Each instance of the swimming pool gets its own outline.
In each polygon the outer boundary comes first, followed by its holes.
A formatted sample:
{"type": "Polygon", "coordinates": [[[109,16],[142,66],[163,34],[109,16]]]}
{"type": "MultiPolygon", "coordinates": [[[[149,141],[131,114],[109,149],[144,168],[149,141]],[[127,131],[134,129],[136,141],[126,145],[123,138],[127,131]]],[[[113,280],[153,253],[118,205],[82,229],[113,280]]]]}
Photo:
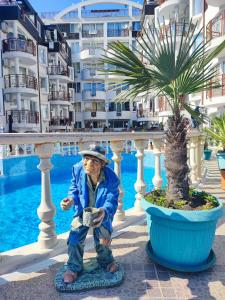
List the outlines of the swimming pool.
{"type": "MultiPolygon", "coordinates": [[[[40,203],[41,191],[41,175],[37,167],[39,160],[35,155],[31,157],[8,159],[6,176],[0,178],[0,252],[16,248],[36,241],[39,233],[38,224],[41,222],[37,215],[37,209],[40,203]]],[[[81,156],[68,156],[54,155],[52,159],[52,163],[54,167],[51,172],[51,183],[52,199],[56,207],[56,215],[54,219],[56,226],[56,231],[58,235],[69,230],[73,211],[63,212],[60,207],[60,200],[66,196],[70,184],[72,165],[80,160],[81,156]]],[[[134,153],[122,155],[123,159],[121,164],[122,176],[122,184],[124,192],[124,196],[123,201],[125,210],[133,206],[135,199],[134,183],[136,182],[137,160],[134,153]]],[[[151,153],[147,153],[144,158],[144,179],[147,185],[147,191],[153,187],[152,183],[152,179],[154,175],[154,155],[151,153]]],[[[164,166],[162,172],[163,181],[166,182],[164,166]]],[[[107,156],[111,158],[112,154],[107,156]]],[[[113,162],[110,166],[113,168],[113,162]]],[[[162,167],[163,165],[163,157],[162,159],[162,167]]]]}

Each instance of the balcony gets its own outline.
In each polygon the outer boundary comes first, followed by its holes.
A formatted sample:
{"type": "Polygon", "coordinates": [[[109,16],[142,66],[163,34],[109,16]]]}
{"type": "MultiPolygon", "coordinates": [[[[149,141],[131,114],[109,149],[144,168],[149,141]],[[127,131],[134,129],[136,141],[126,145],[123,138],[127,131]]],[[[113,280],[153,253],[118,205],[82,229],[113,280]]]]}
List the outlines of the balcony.
{"type": "Polygon", "coordinates": [[[100,58],[101,58],[104,53],[104,50],[103,49],[95,48],[88,48],[90,49],[85,49],[81,51],[80,55],[80,59],[83,60],[89,59],[96,60],[100,58]]]}
{"type": "Polygon", "coordinates": [[[82,37],[85,38],[91,38],[100,37],[104,37],[104,33],[103,30],[82,30],[82,37]]]}
{"type": "Polygon", "coordinates": [[[224,106],[225,87],[225,74],[220,74],[222,75],[217,76],[213,81],[221,85],[220,86],[220,87],[214,89],[210,89],[210,90],[206,92],[206,101],[205,105],[208,107],[217,107],[224,106]]]}
{"type": "Polygon", "coordinates": [[[174,11],[176,11],[177,7],[186,1],[184,0],[168,0],[161,0],[163,1],[159,1],[160,6],[159,7],[159,15],[164,16],[165,19],[169,19],[171,15],[174,15],[174,11]]]}
{"type": "Polygon", "coordinates": [[[48,65],[48,73],[50,77],[49,79],[55,80],[59,79],[61,82],[66,83],[73,81],[73,76],[72,69],[74,69],[67,66],[54,65],[50,65],[49,67],[48,65]]]}
{"type": "Polygon", "coordinates": [[[123,17],[128,16],[128,9],[113,9],[95,10],[85,10],[87,9],[83,10],[82,9],[81,14],[82,18],[108,18],[123,17]]]}
{"type": "Polygon", "coordinates": [[[38,88],[37,79],[34,77],[29,75],[15,74],[11,74],[9,75],[5,75],[4,78],[5,89],[5,93],[19,93],[26,94],[32,96],[37,96],[38,94],[38,88]]]}
{"type": "Polygon", "coordinates": [[[7,39],[3,40],[2,44],[3,48],[3,57],[4,59],[19,58],[22,64],[30,65],[31,64],[36,64],[36,46],[33,41],[29,40],[19,39],[9,38],[11,39],[7,39]]]}
{"type": "Polygon", "coordinates": [[[106,76],[105,74],[102,74],[102,72],[94,69],[83,69],[82,72],[82,80],[95,80],[93,79],[100,80],[105,80],[106,76]]]}
{"type": "Polygon", "coordinates": [[[107,37],[129,37],[129,31],[128,29],[124,29],[120,30],[122,29],[114,30],[108,29],[107,32],[107,37]]]}
{"type": "Polygon", "coordinates": [[[207,4],[211,6],[214,6],[219,7],[223,5],[224,5],[224,0],[206,0],[207,4]]]}
{"type": "Polygon", "coordinates": [[[6,112],[7,120],[9,115],[13,116],[12,117],[13,123],[13,127],[21,127],[29,125],[33,125],[28,127],[31,127],[36,124],[37,125],[39,125],[39,112],[32,111],[26,110],[7,110],[6,112]]]}
{"type": "Polygon", "coordinates": [[[72,128],[71,120],[68,118],[52,117],[49,123],[49,126],[51,126],[51,130],[63,130],[63,131],[67,130],[71,130],[72,128]]]}
{"type": "Polygon", "coordinates": [[[87,100],[93,99],[100,100],[105,100],[106,96],[106,92],[104,91],[98,91],[92,90],[94,91],[83,90],[82,95],[82,97],[84,101],[87,100]]]}
{"type": "Polygon", "coordinates": [[[91,112],[84,112],[83,117],[84,115],[84,120],[96,119],[97,120],[106,120],[107,118],[107,113],[104,111],[93,111],[91,112]]]}
{"type": "Polygon", "coordinates": [[[207,41],[209,41],[215,38],[217,38],[223,36],[224,36],[225,32],[225,11],[222,11],[221,13],[211,20],[210,21],[207,25],[206,30],[206,35],[207,41]]]}
{"type": "MultiPolygon", "coordinates": [[[[181,37],[183,32],[188,33],[190,23],[185,23],[181,21],[174,23],[172,22],[168,25],[162,26],[160,27],[160,31],[161,35],[160,38],[162,41],[165,37],[166,39],[166,34],[169,38],[171,36],[171,32],[173,37],[175,32],[176,32],[176,37],[181,37]],[[171,31],[170,33],[170,29],[171,27],[171,31]]],[[[192,31],[194,28],[194,26],[191,26],[192,31]]]]}
{"type": "Polygon", "coordinates": [[[72,95],[68,92],[62,91],[51,91],[48,96],[48,100],[51,102],[54,102],[55,104],[70,105],[70,103],[69,103],[71,100],[72,99],[72,95]]]}

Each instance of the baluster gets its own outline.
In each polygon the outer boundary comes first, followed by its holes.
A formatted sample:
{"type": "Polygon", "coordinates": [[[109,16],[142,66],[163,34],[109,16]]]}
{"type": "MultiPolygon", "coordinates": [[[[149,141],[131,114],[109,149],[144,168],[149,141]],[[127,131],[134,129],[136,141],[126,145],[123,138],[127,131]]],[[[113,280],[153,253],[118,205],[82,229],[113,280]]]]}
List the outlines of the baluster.
{"type": "Polygon", "coordinates": [[[155,172],[154,176],[152,180],[154,187],[154,189],[159,189],[160,191],[163,182],[161,174],[161,148],[162,144],[161,140],[158,140],[154,139],[153,142],[153,151],[155,158],[155,172]]]}
{"type": "Polygon", "coordinates": [[[19,156],[19,145],[17,143],[15,146],[15,155],[18,156],[19,156]]]}
{"type": "Polygon", "coordinates": [[[205,140],[205,136],[201,136],[200,142],[201,154],[201,175],[203,176],[205,175],[205,171],[204,156],[204,150],[205,140]]]}
{"type": "Polygon", "coordinates": [[[191,182],[194,187],[197,186],[198,183],[197,178],[197,172],[196,155],[196,150],[195,152],[196,144],[196,139],[195,137],[191,137],[190,140],[190,160],[191,172],[190,174],[191,182]]]}
{"type": "Polygon", "coordinates": [[[134,207],[138,210],[142,210],[141,204],[141,200],[145,192],[146,186],[145,182],[144,181],[144,169],[143,164],[144,150],[147,146],[148,142],[147,140],[136,140],[134,144],[137,151],[136,155],[135,155],[137,159],[137,178],[136,182],[134,186],[136,193],[135,197],[136,199],[134,205],[134,207]]]}
{"type": "Polygon", "coordinates": [[[71,154],[71,143],[69,142],[67,143],[68,147],[68,156],[72,155],[71,154]]]}
{"type": "Polygon", "coordinates": [[[56,210],[51,198],[51,191],[50,172],[52,165],[50,161],[51,156],[54,152],[54,144],[39,144],[35,146],[35,151],[40,158],[40,163],[38,166],[41,172],[41,201],[40,205],[37,210],[38,215],[41,221],[39,228],[40,232],[38,237],[38,241],[41,248],[47,249],[51,249],[56,245],[57,241],[57,237],[55,231],[55,225],[53,219],[55,215],[56,210]]]}
{"type": "Polygon", "coordinates": [[[6,145],[0,145],[0,159],[1,159],[5,158],[6,154],[6,145]]]}
{"type": "Polygon", "coordinates": [[[24,155],[25,155],[29,154],[27,152],[27,145],[25,143],[23,146],[24,151],[24,155]]]}
{"type": "Polygon", "coordinates": [[[123,149],[123,141],[112,141],[111,144],[111,148],[113,152],[113,155],[112,159],[114,162],[114,170],[116,174],[120,180],[119,192],[118,207],[116,214],[116,219],[119,221],[123,221],[125,218],[125,213],[123,209],[123,202],[122,200],[124,195],[122,186],[121,181],[121,159],[122,161],[121,153],[123,149]]]}
{"type": "Polygon", "coordinates": [[[201,142],[201,136],[197,136],[199,137],[196,137],[196,155],[197,171],[197,179],[199,183],[201,180],[201,159],[202,155],[201,142]]]}
{"type": "Polygon", "coordinates": [[[6,157],[9,157],[11,154],[10,150],[10,146],[8,145],[6,145],[6,157]]]}

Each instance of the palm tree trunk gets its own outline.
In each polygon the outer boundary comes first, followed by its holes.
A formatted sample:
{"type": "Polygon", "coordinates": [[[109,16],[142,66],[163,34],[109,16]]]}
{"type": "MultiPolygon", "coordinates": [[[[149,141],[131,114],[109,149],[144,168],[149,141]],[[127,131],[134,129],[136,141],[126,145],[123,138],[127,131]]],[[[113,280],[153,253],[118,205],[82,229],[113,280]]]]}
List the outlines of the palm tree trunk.
{"type": "Polygon", "coordinates": [[[172,205],[179,201],[185,200],[189,201],[189,180],[188,178],[189,168],[187,164],[187,123],[185,119],[179,113],[169,117],[167,122],[168,128],[166,132],[165,165],[167,173],[167,177],[168,185],[166,193],[166,196],[169,206],[174,206],[172,205]]]}

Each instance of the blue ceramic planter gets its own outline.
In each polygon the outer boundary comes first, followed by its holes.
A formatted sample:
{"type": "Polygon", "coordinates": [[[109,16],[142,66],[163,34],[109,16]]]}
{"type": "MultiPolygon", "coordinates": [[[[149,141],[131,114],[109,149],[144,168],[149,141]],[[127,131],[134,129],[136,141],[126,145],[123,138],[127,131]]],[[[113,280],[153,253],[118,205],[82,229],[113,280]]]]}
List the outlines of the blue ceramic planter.
{"type": "Polygon", "coordinates": [[[204,152],[204,159],[206,160],[210,160],[212,152],[212,150],[210,149],[205,149],[204,152]]]}
{"type": "Polygon", "coordinates": [[[218,152],[217,154],[217,158],[218,166],[220,170],[225,170],[225,152],[218,152]]]}
{"type": "Polygon", "coordinates": [[[148,224],[150,225],[149,236],[150,234],[150,241],[147,247],[147,251],[153,260],[162,265],[171,269],[186,272],[195,272],[204,270],[212,266],[215,261],[215,256],[212,250],[212,246],[215,234],[217,220],[224,214],[223,205],[220,201],[220,205],[214,209],[201,211],[189,211],[169,209],[157,206],[142,199],[142,206],[146,211],[148,224]]]}

